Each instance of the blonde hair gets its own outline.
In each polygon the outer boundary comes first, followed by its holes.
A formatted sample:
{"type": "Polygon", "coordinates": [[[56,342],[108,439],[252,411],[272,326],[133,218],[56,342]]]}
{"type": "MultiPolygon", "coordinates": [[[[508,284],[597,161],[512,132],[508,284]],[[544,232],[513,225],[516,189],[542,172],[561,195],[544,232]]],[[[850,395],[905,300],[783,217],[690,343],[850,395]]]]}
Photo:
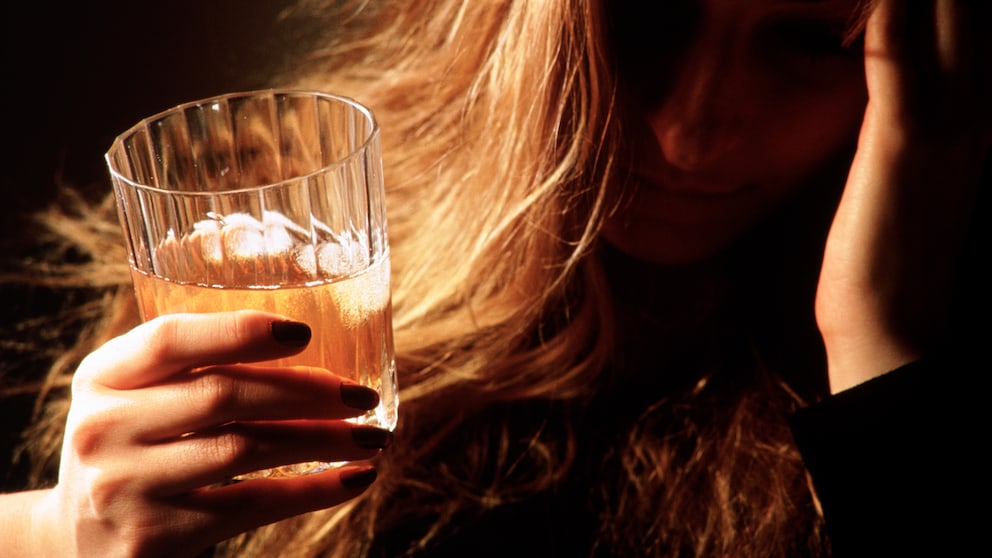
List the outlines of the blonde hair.
{"type": "MultiPolygon", "coordinates": [[[[411,515],[423,523],[403,546],[412,555],[457,529],[459,520],[545,492],[569,474],[581,439],[569,419],[597,397],[615,366],[620,320],[607,282],[598,233],[601,222],[623,199],[625,158],[617,79],[611,67],[600,1],[425,0],[414,2],[304,0],[285,16],[325,26],[312,51],[298,59],[273,85],[325,90],[350,96],[372,107],[381,122],[392,256],[394,321],[401,400],[396,444],[376,460],[381,477],[362,497],[338,507],[286,520],[227,541],[220,550],[231,555],[358,556],[373,548],[377,535],[402,527],[411,515]]],[[[604,458],[606,475],[593,493],[603,502],[597,546],[612,553],[720,555],[783,555],[825,552],[821,521],[782,415],[797,399],[761,372],[751,386],[727,388],[704,374],[689,390],[660,397],[604,458]]],[[[121,331],[132,313],[115,313],[87,342],[121,331]]],[[[46,431],[57,432],[57,412],[46,431]]],[[[114,307],[130,304],[119,297],[114,307]]]]}
{"type": "MultiPolygon", "coordinates": [[[[306,5],[305,13],[326,13],[337,31],[359,30],[361,40],[342,36],[304,62],[317,73],[291,80],[292,86],[334,91],[360,99],[375,110],[381,122],[394,276],[393,301],[402,407],[398,437],[416,437],[392,449],[380,481],[348,515],[334,510],[295,520],[292,530],[276,525],[251,539],[248,548],[295,548],[291,553],[351,556],[356,552],[340,533],[370,532],[378,508],[392,505],[384,494],[406,489],[423,492],[422,505],[436,501],[437,530],[467,504],[484,507],[547,488],[568,466],[570,449],[545,446],[537,436],[529,454],[541,471],[519,486],[504,480],[489,484],[480,482],[488,456],[477,440],[463,471],[449,470],[450,478],[425,487],[427,472],[410,469],[427,466],[460,418],[499,402],[533,399],[567,399],[588,395],[610,352],[610,339],[602,333],[610,314],[595,292],[601,280],[588,264],[599,223],[610,206],[605,186],[615,159],[599,147],[611,145],[612,94],[594,36],[601,19],[587,6],[565,2],[542,3],[540,10],[524,2],[466,2],[379,3],[351,11],[351,5],[306,5]],[[316,541],[338,531],[332,548],[322,548],[316,541]],[[333,18],[356,14],[343,30],[333,18]],[[587,289],[575,290],[576,275],[586,276],[587,289]]],[[[493,423],[493,439],[511,435],[493,423]]]]}
{"type": "MultiPolygon", "coordinates": [[[[530,396],[570,397],[583,388],[582,372],[600,368],[603,350],[585,351],[591,334],[562,336],[534,346],[534,324],[546,318],[549,305],[557,304],[594,242],[596,230],[607,205],[603,184],[613,162],[610,153],[597,153],[605,145],[612,101],[591,36],[600,19],[565,2],[542,3],[540,10],[521,2],[473,2],[427,1],[400,7],[386,3],[366,10],[363,22],[348,22],[363,33],[363,41],[329,49],[305,64],[319,71],[294,85],[343,92],[374,107],[382,123],[395,281],[393,293],[398,351],[408,359],[423,352],[425,361],[408,363],[406,368],[420,371],[405,387],[404,402],[454,384],[475,383],[490,398],[530,396]],[[589,352],[583,359],[563,368],[563,355],[589,352]],[[567,339],[571,346],[553,347],[567,339]]],[[[347,2],[332,13],[348,13],[347,2]]]]}
{"type": "MultiPolygon", "coordinates": [[[[580,434],[571,430],[570,409],[582,406],[608,381],[619,333],[598,249],[598,226],[622,198],[626,166],[616,78],[611,72],[600,3],[579,0],[548,2],[438,0],[363,5],[306,3],[304,13],[330,13],[329,19],[354,17],[342,28],[329,23],[340,35],[303,64],[317,71],[289,83],[352,95],[373,107],[382,122],[390,230],[393,246],[395,323],[402,398],[398,442],[380,463],[382,476],[363,499],[338,509],[296,518],[231,544],[245,555],[352,556],[362,553],[380,529],[389,533],[409,517],[434,517],[407,550],[412,554],[458,528],[457,521],[550,489],[570,472],[580,434]],[[543,411],[529,415],[528,400],[543,411]]],[[[616,480],[602,483],[602,529],[596,543],[612,552],[717,554],[790,555],[800,550],[817,554],[824,544],[816,507],[781,414],[796,399],[776,384],[741,393],[734,404],[719,399],[719,390],[703,379],[690,393],[660,402],[638,423],[700,433],[700,441],[675,441],[647,427],[635,430],[618,448],[616,480]],[[719,421],[706,416],[717,404],[727,407],[719,421]]]]}

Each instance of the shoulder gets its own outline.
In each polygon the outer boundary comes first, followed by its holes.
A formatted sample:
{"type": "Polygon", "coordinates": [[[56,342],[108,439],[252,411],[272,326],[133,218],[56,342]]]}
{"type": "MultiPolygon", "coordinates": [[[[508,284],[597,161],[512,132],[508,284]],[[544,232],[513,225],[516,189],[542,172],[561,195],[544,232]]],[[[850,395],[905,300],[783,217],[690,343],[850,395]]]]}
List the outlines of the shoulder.
{"type": "Polygon", "coordinates": [[[979,532],[972,524],[976,519],[965,502],[970,495],[983,500],[988,483],[983,480],[990,462],[982,448],[988,437],[989,418],[982,410],[985,393],[980,387],[988,362],[974,363],[963,354],[944,353],[911,363],[799,411],[791,419],[792,431],[822,506],[830,535],[839,556],[868,554],[868,549],[890,553],[903,544],[908,551],[928,547],[944,549],[959,545],[966,549],[979,532]]]}

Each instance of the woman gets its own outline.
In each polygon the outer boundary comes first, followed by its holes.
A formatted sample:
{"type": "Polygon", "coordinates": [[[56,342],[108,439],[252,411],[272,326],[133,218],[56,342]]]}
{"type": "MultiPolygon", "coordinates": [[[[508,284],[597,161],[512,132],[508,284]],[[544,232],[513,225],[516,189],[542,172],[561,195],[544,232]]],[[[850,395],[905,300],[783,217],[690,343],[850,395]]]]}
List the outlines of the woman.
{"type": "Polygon", "coordinates": [[[978,427],[951,413],[919,422],[905,409],[928,405],[947,411],[962,385],[940,379],[929,359],[944,343],[956,259],[989,146],[987,40],[979,33],[988,16],[974,4],[941,0],[920,5],[884,0],[862,10],[853,0],[704,0],[638,9],[607,2],[437,2],[307,3],[302,10],[349,19],[304,62],[314,72],[290,83],[344,93],[375,107],[384,131],[394,273],[395,330],[403,405],[394,443],[371,463],[299,479],[250,481],[204,490],[245,469],[287,461],[370,458],[378,449],[358,447],[338,419],[355,412],[332,375],[309,384],[290,374],[273,375],[262,388],[246,370],[219,366],[193,378],[186,367],[267,358],[299,350],[310,330],[269,314],[243,313],[172,317],[145,324],[92,352],[77,371],[57,486],[5,497],[4,537],[24,554],[45,545],[86,554],[192,555],[225,539],[216,551],[258,556],[453,555],[472,554],[820,556],[969,542],[954,508],[928,508],[968,480],[969,453],[943,453],[942,441],[908,461],[914,439],[947,425],[968,436],[978,427]],[[278,418],[277,435],[239,422],[278,418]],[[315,418],[314,397],[338,403],[315,418]]]}

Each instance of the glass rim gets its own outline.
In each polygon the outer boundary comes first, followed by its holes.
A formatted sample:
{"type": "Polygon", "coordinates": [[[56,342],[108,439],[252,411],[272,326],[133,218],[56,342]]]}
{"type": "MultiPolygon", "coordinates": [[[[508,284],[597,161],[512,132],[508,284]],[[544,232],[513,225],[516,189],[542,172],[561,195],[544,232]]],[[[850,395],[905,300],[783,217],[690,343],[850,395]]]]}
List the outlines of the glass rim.
{"type": "Polygon", "coordinates": [[[205,197],[273,189],[291,183],[301,181],[344,165],[369,147],[379,133],[379,124],[372,109],[350,97],[312,89],[270,88],[269,89],[247,90],[206,97],[176,105],[144,118],[116,136],[104,156],[108,168],[112,178],[135,188],[168,195],[205,197]],[[123,175],[113,162],[111,154],[123,149],[124,141],[151,123],[178,112],[215,102],[238,98],[256,97],[263,95],[283,95],[308,96],[336,101],[349,105],[365,116],[372,127],[363,142],[350,151],[348,155],[311,171],[294,177],[252,186],[210,191],[180,190],[170,189],[139,182],[123,175]]]}

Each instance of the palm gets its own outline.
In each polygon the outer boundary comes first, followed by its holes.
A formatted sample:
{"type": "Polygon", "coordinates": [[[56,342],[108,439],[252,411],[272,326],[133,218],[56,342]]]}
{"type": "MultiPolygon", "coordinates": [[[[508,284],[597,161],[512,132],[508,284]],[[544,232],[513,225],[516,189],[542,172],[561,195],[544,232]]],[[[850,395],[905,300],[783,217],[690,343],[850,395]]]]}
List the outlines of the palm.
{"type": "Polygon", "coordinates": [[[856,153],[842,199],[828,237],[817,294],[816,317],[827,348],[832,390],[847,388],[918,357],[939,338],[948,305],[955,259],[970,212],[982,163],[989,150],[991,125],[985,99],[991,98],[986,58],[990,43],[981,34],[987,5],[949,0],[910,3],[899,0],[881,0],[869,19],[865,40],[865,65],[869,99],[856,153]]]}

